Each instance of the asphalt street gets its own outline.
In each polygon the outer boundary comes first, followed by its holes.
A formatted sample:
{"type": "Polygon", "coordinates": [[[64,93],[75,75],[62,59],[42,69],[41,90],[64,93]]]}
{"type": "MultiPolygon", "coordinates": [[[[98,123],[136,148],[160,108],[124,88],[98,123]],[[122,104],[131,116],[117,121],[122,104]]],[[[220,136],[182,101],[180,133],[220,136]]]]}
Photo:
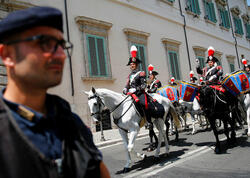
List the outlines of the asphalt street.
{"type": "Polygon", "coordinates": [[[180,134],[180,138],[178,142],[174,142],[174,136],[170,136],[170,156],[165,157],[164,152],[164,147],[163,143],[161,149],[160,160],[154,160],[154,152],[147,152],[146,148],[149,143],[149,137],[137,138],[135,145],[135,151],[146,154],[148,156],[143,160],[134,159],[133,165],[129,173],[123,174],[122,172],[123,168],[126,163],[125,150],[122,142],[106,146],[100,148],[103,154],[105,164],[107,165],[112,177],[146,177],[163,178],[167,177],[174,178],[196,178],[203,177],[234,178],[250,178],[250,138],[242,134],[243,130],[237,130],[237,145],[229,149],[226,143],[224,134],[220,134],[221,144],[222,142],[223,153],[218,155],[214,154],[214,147],[215,139],[212,131],[207,131],[200,129],[195,135],[191,135],[191,131],[183,132],[180,134]]]}

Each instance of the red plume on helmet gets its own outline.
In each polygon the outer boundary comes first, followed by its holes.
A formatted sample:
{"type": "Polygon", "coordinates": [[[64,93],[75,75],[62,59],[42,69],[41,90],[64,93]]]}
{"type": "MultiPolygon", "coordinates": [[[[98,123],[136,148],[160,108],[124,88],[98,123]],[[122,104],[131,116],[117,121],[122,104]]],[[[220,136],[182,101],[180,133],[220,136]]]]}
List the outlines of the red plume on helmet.
{"type": "Polygon", "coordinates": [[[211,46],[208,48],[208,56],[214,56],[215,49],[211,46]]]}
{"type": "Polygon", "coordinates": [[[201,76],[200,78],[200,82],[203,82],[203,78],[201,76]]]}
{"type": "Polygon", "coordinates": [[[242,59],[242,62],[245,67],[247,64],[247,60],[246,59],[242,59]]]}
{"type": "Polygon", "coordinates": [[[154,67],[152,64],[149,64],[148,67],[148,71],[153,71],[154,67]]]}
{"type": "Polygon", "coordinates": [[[189,75],[191,79],[194,75],[194,72],[191,70],[189,74],[189,75]]]}
{"type": "Polygon", "coordinates": [[[141,63],[140,59],[139,59],[135,56],[137,56],[137,50],[136,46],[132,45],[130,49],[131,58],[130,56],[129,61],[127,65],[127,66],[131,64],[132,63],[136,63],[137,64],[141,63]]]}
{"type": "Polygon", "coordinates": [[[175,81],[175,78],[173,77],[172,76],[170,81],[173,82],[175,81]]]}
{"type": "Polygon", "coordinates": [[[137,56],[137,50],[136,46],[132,45],[130,49],[131,57],[134,58],[137,56]]]}

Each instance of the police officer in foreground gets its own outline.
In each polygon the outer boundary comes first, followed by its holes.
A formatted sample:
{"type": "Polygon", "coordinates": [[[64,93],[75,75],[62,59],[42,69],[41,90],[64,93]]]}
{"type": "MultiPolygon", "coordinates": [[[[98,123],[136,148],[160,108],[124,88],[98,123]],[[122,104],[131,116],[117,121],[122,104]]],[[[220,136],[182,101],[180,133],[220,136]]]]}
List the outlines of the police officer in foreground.
{"type": "Polygon", "coordinates": [[[0,101],[0,151],[0,177],[11,178],[58,178],[103,177],[110,177],[107,169],[102,160],[102,155],[93,142],[92,135],[90,131],[78,116],[71,111],[69,103],[58,96],[46,93],[48,89],[61,83],[63,68],[66,57],[65,50],[72,50],[72,44],[64,40],[63,35],[63,23],[62,14],[59,10],[49,7],[35,7],[27,9],[13,12],[0,22],[0,55],[3,63],[6,67],[8,82],[7,87],[1,92],[0,101]]]}
{"type": "Polygon", "coordinates": [[[201,69],[199,62],[199,61],[197,58],[196,61],[197,64],[196,69],[198,74],[201,74],[206,83],[211,84],[215,83],[216,84],[218,83],[223,74],[223,70],[222,67],[217,65],[218,60],[215,56],[214,58],[214,52],[215,52],[214,48],[210,46],[208,49],[208,55],[206,63],[208,63],[208,66],[201,69]]]}

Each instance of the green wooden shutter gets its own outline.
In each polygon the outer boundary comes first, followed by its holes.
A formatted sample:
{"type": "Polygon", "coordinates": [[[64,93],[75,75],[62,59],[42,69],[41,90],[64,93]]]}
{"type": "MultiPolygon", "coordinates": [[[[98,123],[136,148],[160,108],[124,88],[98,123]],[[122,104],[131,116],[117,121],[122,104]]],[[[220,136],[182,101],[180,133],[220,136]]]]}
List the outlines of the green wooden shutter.
{"type": "Polygon", "coordinates": [[[230,72],[234,72],[235,71],[235,67],[234,64],[230,64],[230,72]]]}
{"type": "Polygon", "coordinates": [[[97,65],[98,67],[97,60],[96,48],[95,43],[95,38],[91,36],[87,36],[88,45],[88,49],[89,63],[89,67],[90,75],[98,75],[98,72],[97,65]]]}
{"type": "Polygon", "coordinates": [[[227,10],[224,10],[225,22],[225,27],[229,29],[230,27],[230,23],[229,14],[227,10]]]}
{"type": "Polygon", "coordinates": [[[180,80],[180,74],[179,70],[178,57],[176,52],[170,51],[168,52],[169,56],[169,60],[170,68],[171,76],[175,77],[175,79],[180,80]]]}
{"type": "Polygon", "coordinates": [[[99,72],[101,76],[106,76],[107,74],[107,66],[105,56],[106,56],[104,46],[104,40],[101,38],[97,38],[97,45],[98,51],[99,67],[99,71],[101,72],[99,72]]]}

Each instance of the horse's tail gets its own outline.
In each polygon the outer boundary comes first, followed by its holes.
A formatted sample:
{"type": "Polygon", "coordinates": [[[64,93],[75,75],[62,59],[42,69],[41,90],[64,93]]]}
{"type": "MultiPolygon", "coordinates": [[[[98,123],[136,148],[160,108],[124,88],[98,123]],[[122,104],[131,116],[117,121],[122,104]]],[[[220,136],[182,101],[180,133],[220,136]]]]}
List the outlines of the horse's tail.
{"type": "Polygon", "coordinates": [[[179,118],[178,120],[178,115],[172,103],[170,101],[170,106],[169,111],[173,118],[174,123],[177,128],[180,128],[181,124],[179,118]]]}

